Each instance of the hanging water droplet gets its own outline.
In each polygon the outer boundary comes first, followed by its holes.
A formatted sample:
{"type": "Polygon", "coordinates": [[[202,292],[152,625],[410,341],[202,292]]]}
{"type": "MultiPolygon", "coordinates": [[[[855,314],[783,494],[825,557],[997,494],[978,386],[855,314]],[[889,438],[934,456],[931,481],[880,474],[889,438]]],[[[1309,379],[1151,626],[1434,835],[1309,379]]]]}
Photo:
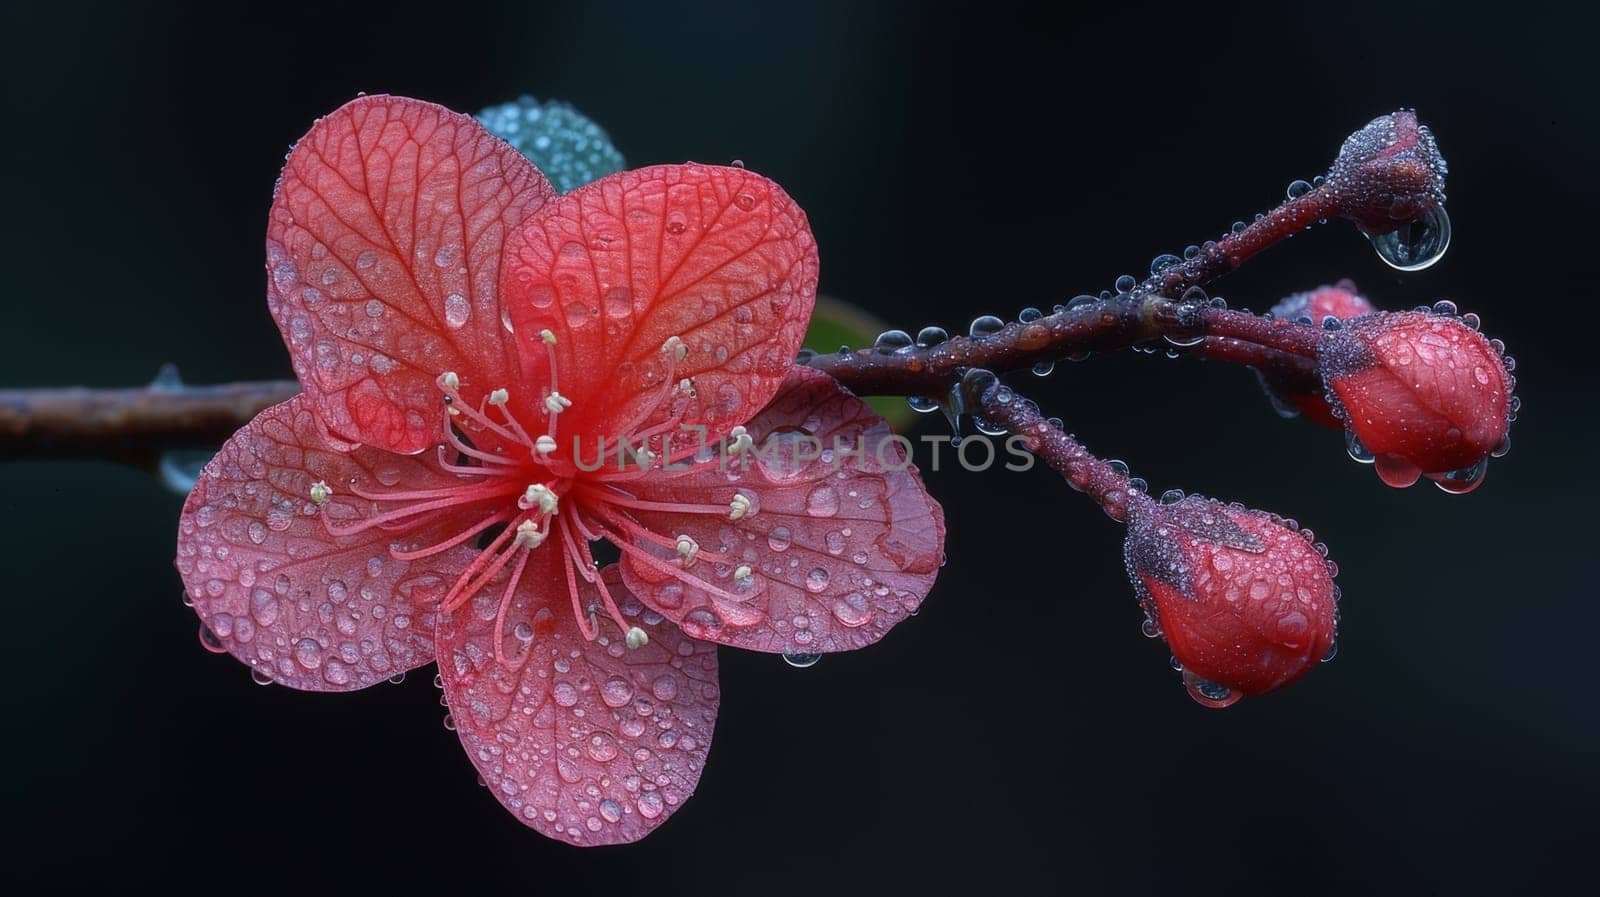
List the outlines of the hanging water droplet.
{"type": "Polygon", "coordinates": [[[1449,218],[1443,207],[1436,205],[1420,220],[1403,224],[1388,233],[1369,237],[1370,242],[1381,259],[1395,269],[1403,271],[1416,271],[1428,268],[1444,256],[1451,240],[1451,227],[1449,218]]]}
{"type": "Polygon", "coordinates": [[[1191,244],[1191,245],[1185,247],[1182,254],[1185,260],[1191,260],[1195,258],[1200,254],[1201,250],[1199,246],[1191,244]]]}
{"type": "Polygon", "coordinates": [[[251,672],[251,677],[253,682],[258,685],[265,686],[273,684],[274,680],[272,674],[266,669],[262,667],[252,667],[251,672]]]}
{"type": "Polygon", "coordinates": [[[1481,319],[1479,314],[1469,312],[1461,316],[1462,323],[1474,331],[1479,330],[1481,326],[1481,319]]]}
{"type": "Polygon", "coordinates": [[[1054,362],[1048,361],[1044,361],[1036,364],[1032,367],[1032,373],[1040,377],[1045,377],[1052,373],[1055,367],[1054,362]]]}
{"type": "Polygon", "coordinates": [[[891,354],[912,348],[914,344],[912,337],[903,330],[888,330],[879,334],[874,343],[875,350],[881,354],[891,354]]]}
{"type": "Polygon", "coordinates": [[[1161,636],[1162,632],[1158,622],[1153,617],[1146,615],[1141,623],[1141,633],[1147,638],[1156,638],[1161,636]]]}
{"type": "Polygon", "coordinates": [[[938,402],[930,398],[922,396],[911,396],[906,398],[908,406],[914,411],[918,413],[930,413],[939,409],[940,406],[938,402]]]}
{"type": "Polygon", "coordinates": [[[1431,477],[1440,489],[1451,494],[1466,494],[1476,489],[1483,481],[1490,458],[1484,457],[1473,465],[1431,477]]]}
{"type": "Polygon", "coordinates": [[[1226,686],[1214,683],[1188,672],[1184,672],[1183,680],[1191,697],[1203,706],[1214,709],[1221,709],[1232,705],[1242,698],[1241,694],[1226,686]]]}
{"type": "Polygon", "coordinates": [[[215,654],[226,653],[227,649],[220,639],[209,627],[202,623],[199,628],[198,635],[201,643],[205,650],[215,654]]]}
{"type": "Polygon", "coordinates": [[[787,652],[782,655],[785,662],[792,667],[801,669],[808,668],[815,665],[821,658],[822,654],[816,653],[787,652]]]}
{"type": "Polygon", "coordinates": [[[1115,289],[1117,293],[1122,294],[1131,292],[1137,284],[1137,280],[1131,274],[1125,274],[1118,277],[1114,284],[1115,289]]]}
{"type": "Polygon", "coordinates": [[[1160,503],[1164,505],[1173,505],[1182,501],[1185,497],[1185,493],[1180,489],[1170,489],[1163,492],[1159,498],[1160,503]]]}
{"type": "Polygon", "coordinates": [[[1143,494],[1148,492],[1148,485],[1147,481],[1139,477],[1132,477],[1129,481],[1129,491],[1143,494]]]}
{"type": "Polygon", "coordinates": [[[928,348],[944,342],[949,339],[949,334],[944,328],[936,326],[929,326],[921,329],[916,336],[915,342],[919,347],[928,348]]]}
{"type": "Polygon", "coordinates": [[[1329,649],[1321,659],[1320,663],[1328,663],[1335,659],[1339,649],[1337,639],[1330,644],[1329,649]]]}
{"type": "Polygon", "coordinates": [[[1439,300],[1433,305],[1432,310],[1434,314],[1449,316],[1455,316],[1457,313],[1457,306],[1453,301],[1447,300],[1439,300]]]}
{"type": "Polygon", "coordinates": [[[1347,430],[1345,435],[1347,452],[1351,459],[1363,464],[1371,464],[1375,462],[1375,455],[1364,446],[1353,432],[1347,430]]]}
{"type": "Polygon", "coordinates": [[[161,454],[159,465],[159,471],[162,482],[167,488],[180,495],[186,495],[193,489],[202,470],[215,454],[214,452],[186,449],[175,449],[161,454]]]}
{"type": "Polygon", "coordinates": [[[1231,233],[1236,235],[1242,233],[1248,226],[1244,221],[1238,220],[1233,223],[1230,229],[1231,233]]]}
{"type": "Polygon", "coordinates": [[[990,336],[1000,331],[1005,326],[1005,322],[993,315],[983,315],[973,320],[969,327],[969,336],[979,338],[990,336]]]}
{"type": "Polygon", "coordinates": [[[1496,458],[1505,457],[1511,449],[1511,440],[1510,442],[1509,432],[1491,452],[1491,457],[1496,458]]]}
{"type": "Polygon", "coordinates": [[[1296,199],[1306,194],[1312,189],[1312,185],[1308,181],[1297,179],[1290,182],[1286,190],[1286,197],[1291,200],[1296,199]]]}
{"type": "Polygon", "coordinates": [[[1119,475],[1124,476],[1128,476],[1130,468],[1125,462],[1119,459],[1110,459],[1107,463],[1112,470],[1119,475]]]}

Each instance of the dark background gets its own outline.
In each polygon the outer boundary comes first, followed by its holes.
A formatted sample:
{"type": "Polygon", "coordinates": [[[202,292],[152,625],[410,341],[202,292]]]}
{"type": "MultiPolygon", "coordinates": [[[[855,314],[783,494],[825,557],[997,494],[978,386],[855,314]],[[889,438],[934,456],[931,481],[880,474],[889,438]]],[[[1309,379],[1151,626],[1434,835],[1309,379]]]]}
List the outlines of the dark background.
{"type": "Polygon", "coordinates": [[[911,894],[980,887],[991,893],[1439,893],[1551,891],[1590,868],[1597,827],[1594,505],[1595,375],[1593,21],[1513,3],[1489,18],[1411,3],[1244,10],[1222,5],[1070,11],[993,1],[971,6],[710,9],[677,4],[358,7],[85,8],[61,2],[10,4],[4,14],[4,309],[0,385],[136,384],[171,360],[194,382],[287,376],[290,367],[263,303],[262,237],[270,190],[288,144],[356,91],[408,93],[468,111],[526,92],[569,99],[606,126],[631,162],[739,159],[781,182],[807,209],[822,249],[822,287],[908,329],[1064,301],[1273,204],[1291,179],[1320,173],[1346,133],[1398,105],[1417,106],[1449,161],[1454,247],[1433,270],[1398,276],[1346,225],[1323,227],[1267,254],[1215,291],[1260,310],[1282,294],[1348,276],[1391,308],[1451,296],[1512,347],[1525,406],[1512,453],[1471,497],[1385,489],[1327,430],[1274,418],[1246,370],[1124,353],[1020,384],[1099,452],[1124,458],[1157,489],[1180,487],[1295,515],[1332,545],[1346,599],[1339,658],[1290,690],[1215,713],[1192,703],[1140,622],[1121,569],[1119,529],[1046,472],[929,475],[950,517],[949,564],[923,612],[874,648],[797,671],[771,656],[725,651],[718,737],[696,797],[658,832],[634,847],[578,851],[521,828],[474,780],[424,670],[397,686],[337,697],[258,687],[235,661],[202,652],[171,561],[179,499],[144,474],[108,465],[59,462],[0,466],[5,581],[6,875],[34,890],[146,884],[229,892],[465,892],[481,882],[505,893],[911,894]]]}

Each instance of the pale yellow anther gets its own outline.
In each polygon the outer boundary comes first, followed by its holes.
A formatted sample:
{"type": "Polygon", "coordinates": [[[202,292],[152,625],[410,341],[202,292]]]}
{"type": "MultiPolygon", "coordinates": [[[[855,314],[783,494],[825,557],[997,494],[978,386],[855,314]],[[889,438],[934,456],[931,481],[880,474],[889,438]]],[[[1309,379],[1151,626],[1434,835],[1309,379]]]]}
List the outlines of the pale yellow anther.
{"type": "Polygon", "coordinates": [[[736,454],[740,453],[752,447],[754,443],[753,439],[744,426],[736,426],[730,431],[729,436],[732,441],[729,447],[729,451],[736,454]]]}
{"type": "Polygon", "coordinates": [[[647,633],[642,629],[638,627],[632,627],[627,632],[625,638],[626,644],[629,649],[638,649],[643,647],[649,643],[649,638],[647,633]]]}
{"type": "Polygon", "coordinates": [[[674,335],[665,340],[662,347],[663,351],[668,351],[672,353],[675,360],[681,360],[685,358],[688,350],[679,336],[674,335]]]}
{"type": "Polygon", "coordinates": [[[556,337],[550,329],[542,329],[539,334],[541,339],[545,344],[553,346],[557,344],[557,340],[556,337]]]}
{"type": "Polygon", "coordinates": [[[489,395],[487,400],[489,405],[505,405],[509,400],[509,393],[507,389],[501,388],[492,391],[489,395]]]}
{"type": "Polygon", "coordinates": [[[316,505],[321,505],[326,503],[333,492],[330,486],[324,480],[320,480],[310,485],[309,490],[310,498],[316,505]]]}
{"type": "Polygon", "coordinates": [[[752,568],[747,565],[741,565],[733,572],[733,577],[736,581],[745,579],[751,576],[752,572],[752,568]]]}
{"type": "Polygon", "coordinates": [[[688,378],[682,378],[677,385],[678,392],[694,398],[697,394],[692,380],[688,378]]]}
{"type": "Polygon", "coordinates": [[[735,494],[730,503],[729,519],[733,521],[737,521],[749,513],[751,506],[750,498],[743,494],[735,494]]]}
{"type": "Polygon", "coordinates": [[[557,444],[554,438],[546,434],[547,435],[540,435],[535,441],[534,447],[536,451],[542,455],[546,455],[556,450],[557,444]]]}
{"type": "Polygon", "coordinates": [[[699,544],[691,537],[685,534],[677,536],[676,545],[676,550],[683,562],[684,567],[691,565],[699,551],[699,544]]]}
{"type": "Polygon", "coordinates": [[[558,506],[558,496],[551,490],[542,484],[535,483],[528,486],[523,495],[518,501],[518,506],[524,510],[530,510],[537,507],[541,513],[550,514],[556,513],[558,506]]]}
{"type": "Polygon", "coordinates": [[[460,381],[456,372],[452,371],[447,371],[442,374],[440,378],[440,384],[445,390],[454,391],[459,389],[460,385],[460,381]]]}
{"type": "Polygon", "coordinates": [[[515,546],[524,547],[531,549],[539,547],[547,537],[547,533],[543,532],[533,520],[525,520],[516,527],[515,546]]]}
{"type": "Polygon", "coordinates": [[[544,404],[547,411],[551,414],[558,414],[567,408],[571,407],[573,401],[561,395],[559,392],[551,392],[545,399],[544,404]]]}

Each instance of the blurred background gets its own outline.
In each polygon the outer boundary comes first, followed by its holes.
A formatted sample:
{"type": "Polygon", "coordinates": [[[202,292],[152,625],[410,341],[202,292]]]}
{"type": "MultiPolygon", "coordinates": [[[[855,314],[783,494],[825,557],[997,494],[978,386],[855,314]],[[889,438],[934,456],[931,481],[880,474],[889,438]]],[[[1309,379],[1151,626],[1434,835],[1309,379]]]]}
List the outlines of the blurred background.
{"type": "Polygon", "coordinates": [[[168,884],[225,892],[403,892],[486,884],[518,894],[576,885],[596,893],[909,893],[980,887],[1014,893],[1442,893],[1550,891],[1592,867],[1600,726],[1594,694],[1593,449],[1596,439],[1592,277],[1597,125],[1592,94],[1592,12],[1514,5],[1486,18],[1423,4],[1065,9],[995,0],[976,5],[437,4],[150,6],[7,4],[1,29],[4,107],[0,386],[137,385],[170,360],[192,382],[285,377],[290,365],[263,303],[263,230],[272,186],[289,143],[357,91],[407,93],[469,112],[526,93],[569,100],[605,127],[631,163],[739,160],[780,182],[805,206],[822,249],[822,288],[908,330],[1066,301],[1273,205],[1291,180],[1321,173],[1347,132],[1398,106],[1416,106],[1449,160],[1454,246],[1437,267],[1406,276],[1386,268],[1352,227],[1334,223],[1278,247],[1212,291],[1260,311],[1284,294],[1349,276],[1382,307],[1455,299],[1516,355],[1524,408],[1511,451],[1473,496],[1384,488],[1331,431],[1275,417],[1247,370],[1123,353],[1016,383],[1103,455],[1123,458],[1157,490],[1178,487],[1294,515],[1332,546],[1345,596],[1339,657],[1290,690],[1215,713],[1192,702],[1141,621],[1121,568],[1120,529],[1046,471],[928,474],[951,519],[947,567],[922,613],[872,649],[792,670],[779,657],[723,651],[723,705],[709,765],[694,800],[638,846],[581,852],[522,829],[475,781],[424,670],[398,685],[337,697],[258,687],[236,661],[203,652],[171,562],[180,500],[149,475],[107,464],[44,461],[0,466],[7,585],[5,875],[30,891],[168,884]]]}

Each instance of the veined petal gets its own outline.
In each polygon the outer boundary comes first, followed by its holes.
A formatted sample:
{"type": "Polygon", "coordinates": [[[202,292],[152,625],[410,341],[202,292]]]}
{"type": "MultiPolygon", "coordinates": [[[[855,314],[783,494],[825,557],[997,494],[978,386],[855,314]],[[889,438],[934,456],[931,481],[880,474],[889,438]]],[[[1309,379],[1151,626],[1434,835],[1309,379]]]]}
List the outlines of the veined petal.
{"type": "Polygon", "coordinates": [[[328,535],[323,516],[346,523],[369,513],[372,502],[356,498],[346,488],[352,478],[419,488],[439,488],[457,480],[427,469],[418,460],[368,448],[342,452],[326,445],[313,418],[310,398],[303,394],[265,410],[233,436],[202,472],[181,513],[176,566],[203,622],[234,656],[280,684],[309,691],[357,690],[433,660],[434,605],[477,552],[467,545],[408,564],[390,557],[389,547],[397,538],[429,544],[449,534],[448,522],[433,517],[431,526],[403,533],[377,527],[343,539],[328,535]],[[313,483],[326,483],[330,491],[319,504],[313,494],[313,483]]]}
{"type": "MultiPolygon", "coordinates": [[[[630,512],[649,529],[670,538],[687,534],[699,548],[694,562],[681,568],[684,575],[711,588],[687,584],[669,572],[625,552],[620,566],[630,589],[649,605],[679,622],[691,636],[751,650],[790,653],[818,653],[848,650],[871,644],[919,607],[931,587],[943,558],[944,524],[941,506],[928,494],[915,467],[882,418],[825,374],[796,366],[774,401],[747,425],[755,444],[744,452],[685,474],[647,477],[625,485],[639,500],[730,507],[741,494],[751,509],[738,518],[634,509],[630,512]]],[[[673,564],[671,553],[640,542],[673,564]]]]}
{"type": "Polygon", "coordinates": [[[438,442],[442,424],[436,378],[443,371],[458,371],[464,394],[475,397],[511,383],[518,366],[497,293],[502,245],[507,233],[555,193],[543,176],[521,155],[469,117],[430,103],[401,97],[372,96],[355,99],[316,123],[289,155],[275,195],[267,230],[268,305],[289,347],[299,379],[328,430],[342,440],[413,453],[438,442]]]}
{"type": "Polygon", "coordinates": [[[549,383],[549,363],[539,342],[543,329],[555,335],[559,391],[574,402],[561,421],[564,431],[585,439],[618,437],[621,430],[648,413],[653,423],[671,410],[660,405],[663,385],[690,377],[695,387],[682,423],[707,426],[713,440],[750,417],[769,401],[783,380],[802,341],[815,299],[818,265],[815,243],[804,213],[776,183],[743,169],[686,164],[657,166],[613,174],[550,201],[509,238],[500,287],[523,348],[526,383],[549,383]],[[679,337],[687,354],[668,369],[662,345],[672,337],[679,337]]]}
{"type": "MultiPolygon", "coordinates": [[[[602,613],[595,642],[581,636],[571,612],[558,550],[535,549],[500,629],[505,665],[496,660],[494,648],[501,595],[495,588],[441,619],[439,627],[440,668],[445,694],[461,743],[491,792],[518,820],[552,838],[588,846],[634,842],[664,821],[694,792],[709,750],[719,699],[715,646],[688,638],[626,594],[612,567],[604,572],[626,618],[647,629],[649,644],[629,650],[623,633],[602,613]]],[[[587,601],[598,601],[594,587],[578,580],[587,601]]]]}

